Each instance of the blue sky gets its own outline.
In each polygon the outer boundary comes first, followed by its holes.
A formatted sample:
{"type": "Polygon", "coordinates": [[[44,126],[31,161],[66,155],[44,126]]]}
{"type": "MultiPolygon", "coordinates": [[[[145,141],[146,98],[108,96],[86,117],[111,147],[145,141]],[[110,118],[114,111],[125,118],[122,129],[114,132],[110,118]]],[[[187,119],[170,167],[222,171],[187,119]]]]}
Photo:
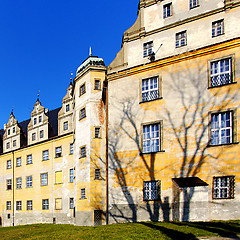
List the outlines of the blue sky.
{"type": "Polygon", "coordinates": [[[0,76],[1,82],[0,105],[1,112],[0,117],[0,129],[3,129],[3,124],[8,122],[12,106],[14,109],[14,115],[19,122],[30,118],[31,112],[36,101],[38,92],[40,89],[40,100],[45,108],[51,110],[61,106],[62,99],[66,93],[70,77],[72,71],[75,75],[77,68],[88,55],[90,45],[92,48],[92,53],[104,59],[106,65],[109,65],[114,58],[121,47],[122,34],[135,22],[137,15],[138,0],[132,0],[110,1],[105,0],[99,1],[93,0],[89,1],[73,0],[0,0],[1,5],[0,14],[0,76]]]}

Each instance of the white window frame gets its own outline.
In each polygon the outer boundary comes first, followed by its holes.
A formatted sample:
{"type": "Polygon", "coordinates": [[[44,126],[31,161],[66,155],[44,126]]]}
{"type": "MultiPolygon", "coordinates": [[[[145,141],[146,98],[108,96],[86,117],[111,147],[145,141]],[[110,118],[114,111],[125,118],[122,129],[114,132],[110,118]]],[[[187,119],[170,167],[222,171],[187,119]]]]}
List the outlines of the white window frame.
{"type": "Polygon", "coordinates": [[[68,130],[68,121],[67,121],[63,123],[63,129],[64,131],[68,130]]]}
{"type": "Polygon", "coordinates": [[[6,204],[6,210],[11,210],[12,206],[11,201],[7,201],[6,204]]]}
{"type": "Polygon", "coordinates": [[[41,186],[47,186],[48,184],[48,173],[41,173],[40,176],[41,186]]]}
{"type": "Polygon", "coordinates": [[[7,142],[6,145],[6,149],[10,149],[10,142],[7,142]]]}
{"type": "Polygon", "coordinates": [[[185,31],[187,30],[176,33],[176,48],[179,48],[187,45],[187,31],[185,31]]]}
{"type": "Polygon", "coordinates": [[[6,180],[7,184],[7,190],[12,190],[12,179],[8,179],[6,180]]]}
{"type": "Polygon", "coordinates": [[[26,203],[27,207],[26,205],[26,210],[33,210],[33,201],[31,200],[27,200],[27,205],[26,203]]]}
{"type": "Polygon", "coordinates": [[[74,182],[74,168],[71,168],[69,171],[69,182],[72,183],[74,182]]]}
{"type": "Polygon", "coordinates": [[[85,83],[81,85],[80,88],[80,96],[81,96],[86,93],[86,84],[85,83]]]}
{"type": "Polygon", "coordinates": [[[101,81],[99,79],[95,79],[94,82],[94,90],[101,90],[101,81]]]}
{"type": "Polygon", "coordinates": [[[234,176],[223,176],[219,177],[214,177],[213,180],[213,189],[212,193],[213,195],[213,199],[230,199],[234,198],[234,176]]]}
{"type": "Polygon", "coordinates": [[[210,87],[224,86],[225,85],[232,83],[233,76],[232,75],[233,70],[232,69],[232,58],[230,57],[226,58],[225,58],[210,62],[210,87]]]}
{"type": "Polygon", "coordinates": [[[143,135],[142,139],[143,153],[147,153],[158,152],[161,150],[161,124],[159,121],[158,123],[154,123],[145,125],[143,125],[143,135]]]}
{"type": "Polygon", "coordinates": [[[55,158],[58,158],[62,156],[62,147],[60,146],[58,147],[56,147],[55,152],[55,158]]]}
{"type": "Polygon", "coordinates": [[[85,107],[81,109],[80,112],[80,120],[86,118],[86,108],[85,107]]]}
{"type": "Polygon", "coordinates": [[[71,156],[74,152],[74,143],[71,143],[70,146],[70,154],[71,156]]]}
{"type": "Polygon", "coordinates": [[[22,187],[22,179],[23,178],[19,177],[17,178],[16,179],[16,189],[21,189],[22,187]]]}
{"type": "Polygon", "coordinates": [[[224,34],[224,20],[222,19],[214,22],[212,22],[212,37],[216,37],[224,34]]]}
{"type": "Polygon", "coordinates": [[[169,3],[168,3],[164,5],[163,6],[163,18],[167,18],[171,16],[172,16],[172,2],[171,2],[169,3]]]}
{"type": "Polygon", "coordinates": [[[96,180],[100,180],[101,178],[101,170],[99,169],[95,169],[95,173],[94,171],[95,176],[94,179],[96,180]]]}
{"type": "Polygon", "coordinates": [[[233,112],[231,111],[225,111],[227,112],[213,113],[211,115],[211,145],[216,145],[229,144],[233,143],[233,112]],[[229,115],[229,119],[228,117],[229,115]]]}
{"type": "Polygon", "coordinates": [[[66,104],[66,112],[69,112],[70,110],[70,105],[68,104],[66,104]]]}
{"type": "Polygon", "coordinates": [[[22,201],[16,201],[16,210],[22,210],[22,201]]]}
{"type": "Polygon", "coordinates": [[[49,199],[42,199],[42,210],[48,210],[49,208],[49,199]]]}
{"type": "Polygon", "coordinates": [[[97,138],[101,138],[101,128],[99,127],[95,127],[94,132],[94,137],[97,138]]]}
{"type": "Polygon", "coordinates": [[[34,185],[33,184],[32,176],[27,176],[26,179],[26,188],[30,188],[34,185]]]}
{"type": "Polygon", "coordinates": [[[16,158],[16,167],[20,167],[21,165],[21,157],[17,157],[19,158],[16,158]]]}
{"type": "Polygon", "coordinates": [[[32,154],[28,155],[27,156],[27,165],[32,164],[33,163],[32,158],[32,154]]]}
{"type": "Polygon", "coordinates": [[[13,140],[13,147],[16,147],[16,140],[13,140]]]}
{"type": "Polygon", "coordinates": [[[160,98],[159,81],[159,77],[157,76],[155,77],[148,78],[146,79],[142,79],[142,102],[146,102],[158,99],[160,98]]]}
{"type": "Polygon", "coordinates": [[[7,160],[7,169],[11,169],[12,167],[11,160],[7,160]]]}
{"type": "Polygon", "coordinates": [[[70,198],[69,201],[69,207],[70,209],[74,209],[74,198],[70,198]]]}
{"type": "Polygon", "coordinates": [[[199,6],[199,0],[190,0],[190,9],[192,9],[199,6]]]}
{"type": "Polygon", "coordinates": [[[44,150],[43,152],[43,156],[42,160],[44,161],[49,160],[49,150],[44,150]]]}
{"type": "Polygon", "coordinates": [[[143,197],[144,201],[152,201],[159,200],[160,198],[160,181],[158,180],[154,180],[156,181],[144,181],[143,186],[143,197]]]}
{"type": "Polygon", "coordinates": [[[80,149],[80,158],[82,158],[86,157],[86,146],[82,146],[80,149]]]}
{"type": "Polygon", "coordinates": [[[153,52],[153,41],[148,41],[150,42],[147,42],[143,44],[143,57],[146,57],[150,56],[153,52]]]}
{"type": "Polygon", "coordinates": [[[43,138],[44,136],[44,130],[40,130],[40,138],[43,138]]]}
{"type": "Polygon", "coordinates": [[[81,199],[86,199],[86,190],[87,189],[83,188],[81,190],[81,199]]]}
{"type": "Polygon", "coordinates": [[[32,141],[35,141],[36,139],[36,133],[32,133],[32,141]]]}

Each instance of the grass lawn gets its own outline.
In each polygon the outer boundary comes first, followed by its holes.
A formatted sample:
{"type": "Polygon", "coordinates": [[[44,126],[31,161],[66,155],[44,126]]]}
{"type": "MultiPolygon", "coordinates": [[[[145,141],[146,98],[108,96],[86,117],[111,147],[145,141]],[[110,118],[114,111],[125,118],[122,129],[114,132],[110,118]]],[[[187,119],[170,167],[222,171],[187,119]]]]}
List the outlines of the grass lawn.
{"type": "Polygon", "coordinates": [[[159,239],[168,240],[172,239],[181,240],[188,240],[196,238],[194,237],[227,236],[235,236],[240,234],[240,220],[236,221],[222,221],[190,223],[182,222],[143,222],[135,223],[115,224],[106,226],[86,227],[81,227],[70,225],[37,224],[31,225],[11,227],[6,227],[0,228],[0,240],[15,239],[46,239],[44,240],[53,239],[62,239],[66,240],[75,239],[116,239],[159,239]]]}

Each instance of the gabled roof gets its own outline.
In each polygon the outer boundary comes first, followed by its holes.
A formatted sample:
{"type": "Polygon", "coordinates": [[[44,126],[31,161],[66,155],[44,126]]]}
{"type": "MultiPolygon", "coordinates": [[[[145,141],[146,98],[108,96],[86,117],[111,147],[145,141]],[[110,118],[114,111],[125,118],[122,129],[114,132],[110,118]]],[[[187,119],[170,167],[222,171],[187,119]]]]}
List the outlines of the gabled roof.
{"type": "Polygon", "coordinates": [[[178,187],[182,188],[189,187],[206,186],[208,186],[208,184],[199,178],[197,177],[189,177],[183,178],[184,177],[180,178],[172,178],[172,179],[178,186],[178,187]]]}

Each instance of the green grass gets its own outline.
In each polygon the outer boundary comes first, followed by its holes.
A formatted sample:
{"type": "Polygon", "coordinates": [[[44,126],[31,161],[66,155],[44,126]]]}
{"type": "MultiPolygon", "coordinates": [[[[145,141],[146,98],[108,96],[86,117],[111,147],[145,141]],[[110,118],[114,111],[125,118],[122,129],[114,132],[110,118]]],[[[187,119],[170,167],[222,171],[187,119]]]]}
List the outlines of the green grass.
{"type": "Polygon", "coordinates": [[[6,227],[0,228],[0,240],[17,239],[58,239],[70,240],[73,239],[115,239],[143,239],[148,240],[153,239],[172,240],[170,239],[183,240],[190,240],[196,237],[225,236],[230,236],[235,237],[240,234],[240,220],[236,221],[217,221],[204,223],[202,222],[195,223],[171,222],[170,223],[164,222],[143,222],[135,223],[115,224],[106,226],[88,227],[81,227],[70,225],[63,225],[41,224],[11,227],[6,227]]]}

